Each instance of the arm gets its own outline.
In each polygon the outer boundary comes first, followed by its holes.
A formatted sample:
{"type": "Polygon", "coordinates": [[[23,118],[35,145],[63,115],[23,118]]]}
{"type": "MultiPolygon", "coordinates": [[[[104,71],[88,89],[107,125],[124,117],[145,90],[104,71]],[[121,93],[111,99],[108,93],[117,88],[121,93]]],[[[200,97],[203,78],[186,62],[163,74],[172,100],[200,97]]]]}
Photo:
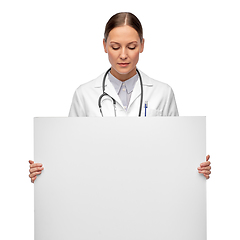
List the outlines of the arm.
{"type": "Polygon", "coordinates": [[[84,106],[83,101],[81,96],[78,95],[81,95],[81,88],[78,88],[75,92],[73,97],[71,106],[70,108],[69,117],[82,117],[86,116],[86,114],[84,110],[84,106]]]}
{"type": "Polygon", "coordinates": [[[167,97],[166,103],[164,111],[165,111],[164,115],[169,116],[179,116],[179,115],[176,102],[174,93],[171,87],[169,87],[167,97]]]}

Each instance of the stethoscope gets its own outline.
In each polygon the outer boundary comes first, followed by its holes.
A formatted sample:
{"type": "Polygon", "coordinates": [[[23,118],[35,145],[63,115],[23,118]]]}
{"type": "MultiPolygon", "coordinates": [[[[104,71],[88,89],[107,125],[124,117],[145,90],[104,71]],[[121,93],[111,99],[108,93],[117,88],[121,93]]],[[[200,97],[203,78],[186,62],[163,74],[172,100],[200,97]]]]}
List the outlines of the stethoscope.
{"type": "MultiPolygon", "coordinates": [[[[116,118],[116,100],[108,94],[105,91],[105,85],[106,77],[108,73],[111,69],[110,67],[105,74],[103,78],[102,86],[103,92],[101,96],[99,97],[98,104],[102,117],[103,117],[101,102],[102,98],[105,96],[107,96],[112,99],[114,110],[115,116],[116,118]]],[[[136,70],[137,72],[138,73],[140,82],[141,90],[141,96],[140,103],[139,112],[138,116],[140,117],[141,116],[141,112],[143,99],[143,85],[141,75],[137,68],[136,70]]],[[[145,116],[146,114],[146,103],[145,105],[145,116]]]]}

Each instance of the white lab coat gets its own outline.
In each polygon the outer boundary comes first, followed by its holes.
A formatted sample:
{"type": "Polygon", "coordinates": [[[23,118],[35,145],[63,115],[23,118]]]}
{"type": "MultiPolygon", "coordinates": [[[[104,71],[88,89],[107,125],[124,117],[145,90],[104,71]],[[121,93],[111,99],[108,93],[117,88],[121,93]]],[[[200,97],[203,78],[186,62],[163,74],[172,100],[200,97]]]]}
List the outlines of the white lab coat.
{"type": "MultiPolygon", "coordinates": [[[[178,116],[178,111],[175,99],[174,94],[170,86],[166,84],[148,77],[147,75],[140,71],[142,77],[143,85],[143,93],[142,116],[145,116],[145,110],[144,106],[146,101],[148,102],[148,107],[146,112],[146,117],[159,116],[178,116]]],[[[69,114],[69,117],[102,117],[99,108],[98,104],[98,100],[102,92],[102,85],[103,77],[105,73],[103,73],[97,78],[78,87],[74,94],[69,114]]],[[[125,110],[123,105],[115,89],[112,84],[109,80],[107,75],[105,85],[105,92],[111,96],[116,100],[116,116],[119,117],[134,116],[138,116],[140,104],[141,94],[141,89],[139,79],[135,84],[127,110],[125,110]]],[[[102,111],[104,117],[109,116],[114,116],[114,109],[112,99],[106,96],[102,98],[102,111]]]]}

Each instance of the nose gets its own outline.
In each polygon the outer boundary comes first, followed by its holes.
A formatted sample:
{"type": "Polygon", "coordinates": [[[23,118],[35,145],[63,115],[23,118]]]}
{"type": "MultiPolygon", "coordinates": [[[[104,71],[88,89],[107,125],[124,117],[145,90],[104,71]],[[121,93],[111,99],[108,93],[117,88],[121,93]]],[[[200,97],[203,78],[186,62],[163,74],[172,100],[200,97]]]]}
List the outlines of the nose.
{"type": "Polygon", "coordinates": [[[122,48],[122,50],[120,54],[120,58],[123,60],[127,59],[128,55],[127,57],[127,52],[126,48],[122,48]]]}

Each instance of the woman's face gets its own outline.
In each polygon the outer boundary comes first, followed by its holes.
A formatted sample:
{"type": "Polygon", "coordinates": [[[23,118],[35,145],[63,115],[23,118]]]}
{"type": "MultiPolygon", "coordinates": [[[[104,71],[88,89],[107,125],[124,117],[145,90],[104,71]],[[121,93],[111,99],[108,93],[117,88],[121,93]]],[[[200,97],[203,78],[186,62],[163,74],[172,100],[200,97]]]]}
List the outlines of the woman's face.
{"type": "Polygon", "coordinates": [[[136,74],[136,65],[138,61],[139,57],[139,53],[143,53],[144,43],[144,38],[141,44],[139,36],[135,29],[129,26],[125,25],[126,26],[117,27],[111,30],[108,36],[107,41],[103,40],[104,49],[107,54],[108,52],[108,57],[112,67],[111,72],[115,77],[122,81],[124,81],[132,77],[136,74]]]}

